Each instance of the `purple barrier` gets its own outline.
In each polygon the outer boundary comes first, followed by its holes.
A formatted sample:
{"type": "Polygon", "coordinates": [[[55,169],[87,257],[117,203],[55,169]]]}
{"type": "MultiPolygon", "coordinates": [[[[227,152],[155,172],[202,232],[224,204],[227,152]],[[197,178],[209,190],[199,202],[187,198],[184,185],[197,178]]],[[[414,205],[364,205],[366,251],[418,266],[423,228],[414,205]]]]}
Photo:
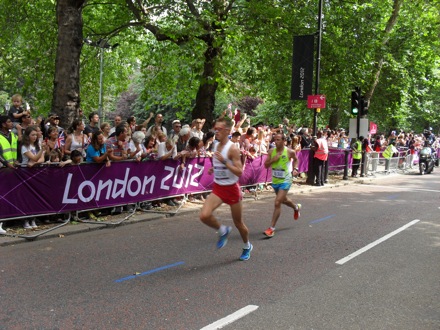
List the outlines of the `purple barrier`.
{"type": "MultiPolygon", "coordinates": [[[[334,148],[329,148],[329,159],[328,157],[329,169],[331,171],[340,171],[344,169],[345,161],[345,153],[346,149],[334,148]]],[[[352,153],[350,152],[349,151],[348,160],[349,167],[351,167],[352,159],[352,153]]]]}
{"type": "MultiPolygon", "coordinates": [[[[329,170],[332,171],[342,170],[345,163],[345,149],[329,148],[329,158],[328,156],[329,170]]],[[[304,173],[308,172],[309,160],[309,155],[310,149],[305,149],[300,151],[297,155],[299,162],[299,172],[304,173]]],[[[351,165],[352,155],[350,151],[348,161],[350,167],[351,165]]]]}
{"type": "MultiPolygon", "coordinates": [[[[0,169],[0,219],[16,218],[22,216],[57,213],[108,207],[158,199],[172,196],[209,191],[213,181],[213,175],[208,175],[208,169],[212,167],[212,160],[208,158],[198,158],[189,160],[186,167],[183,171],[179,171],[179,163],[172,160],[163,161],[131,162],[116,162],[107,167],[101,164],[84,164],[79,166],[24,168],[14,170],[6,168],[0,169]]],[[[264,166],[265,157],[261,157],[252,161],[248,160],[240,180],[242,186],[271,181],[271,174],[264,166]]]]}
{"type": "Polygon", "coordinates": [[[310,150],[308,149],[304,149],[297,153],[298,163],[298,168],[300,173],[306,173],[308,172],[309,158],[309,154],[310,150]]]}

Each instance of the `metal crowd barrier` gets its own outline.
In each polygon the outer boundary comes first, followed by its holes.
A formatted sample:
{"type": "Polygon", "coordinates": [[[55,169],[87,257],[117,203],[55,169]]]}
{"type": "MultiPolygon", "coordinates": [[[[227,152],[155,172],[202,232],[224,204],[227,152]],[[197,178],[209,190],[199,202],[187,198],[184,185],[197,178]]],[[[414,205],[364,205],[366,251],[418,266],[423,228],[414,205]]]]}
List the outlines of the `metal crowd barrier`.
{"type": "MultiPolygon", "coordinates": [[[[71,219],[71,213],[68,214],[68,219],[67,219],[60,223],[50,228],[44,230],[34,231],[30,234],[18,234],[10,233],[6,232],[6,233],[1,235],[12,237],[18,237],[23,238],[27,240],[34,240],[40,236],[49,232],[53,231],[66,225],[70,223],[71,219]]],[[[16,218],[22,220],[27,219],[29,218],[16,218]]],[[[46,216],[50,215],[51,214],[47,214],[46,216]]],[[[38,215],[41,216],[43,215],[38,215]]],[[[34,217],[30,218],[31,219],[34,217]]]]}

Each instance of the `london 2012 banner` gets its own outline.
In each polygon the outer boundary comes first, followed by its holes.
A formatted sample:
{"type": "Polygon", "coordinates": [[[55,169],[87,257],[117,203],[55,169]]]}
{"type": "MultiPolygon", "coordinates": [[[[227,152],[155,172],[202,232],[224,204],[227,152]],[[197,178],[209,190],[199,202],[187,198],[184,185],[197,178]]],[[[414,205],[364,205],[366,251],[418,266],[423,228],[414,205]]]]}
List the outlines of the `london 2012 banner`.
{"type": "Polygon", "coordinates": [[[291,100],[307,100],[308,95],[312,95],[313,72],[314,54],[314,35],[307,35],[303,36],[294,36],[293,51],[292,76],[291,91],[291,100]]]}
{"type": "MultiPolygon", "coordinates": [[[[111,163],[110,167],[100,164],[85,164],[61,167],[53,166],[45,166],[33,168],[20,168],[16,169],[0,168],[0,220],[47,214],[56,214],[110,207],[160,199],[187,194],[206,192],[210,191],[213,183],[213,176],[208,171],[212,166],[212,158],[194,158],[188,160],[185,168],[180,171],[180,162],[172,160],[136,162],[132,161],[111,163]]],[[[272,181],[271,169],[266,169],[264,165],[267,156],[263,155],[254,159],[246,159],[239,182],[241,186],[249,186],[272,181]]],[[[341,170],[344,163],[345,154],[343,149],[331,149],[329,155],[329,170],[341,170]]],[[[297,153],[299,172],[308,172],[309,150],[305,149],[297,153]]]]}
{"type": "MultiPolygon", "coordinates": [[[[0,169],[0,220],[42,214],[50,214],[109,207],[165,198],[185,194],[210,191],[213,181],[213,175],[208,174],[208,170],[212,165],[212,158],[195,158],[188,161],[185,168],[181,171],[179,162],[173,160],[161,161],[131,162],[113,162],[109,168],[102,164],[84,164],[64,167],[46,166],[31,168],[22,168],[14,169],[4,168],[0,169]]],[[[271,181],[271,174],[264,166],[265,157],[259,157],[251,161],[246,162],[240,181],[241,186],[271,181]]]]}

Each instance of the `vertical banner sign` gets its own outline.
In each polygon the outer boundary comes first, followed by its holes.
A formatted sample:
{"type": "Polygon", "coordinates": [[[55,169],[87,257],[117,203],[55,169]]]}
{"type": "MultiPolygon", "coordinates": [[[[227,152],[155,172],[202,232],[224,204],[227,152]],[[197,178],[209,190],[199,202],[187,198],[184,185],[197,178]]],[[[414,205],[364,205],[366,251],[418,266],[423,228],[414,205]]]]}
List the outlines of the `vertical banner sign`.
{"type": "Polygon", "coordinates": [[[312,94],[313,73],[314,53],[314,35],[308,35],[304,36],[294,36],[293,53],[292,78],[291,89],[291,100],[307,100],[308,95],[312,94]]]}
{"type": "Polygon", "coordinates": [[[378,130],[377,124],[373,122],[370,122],[370,134],[373,135],[377,133],[377,128],[378,130]]]}

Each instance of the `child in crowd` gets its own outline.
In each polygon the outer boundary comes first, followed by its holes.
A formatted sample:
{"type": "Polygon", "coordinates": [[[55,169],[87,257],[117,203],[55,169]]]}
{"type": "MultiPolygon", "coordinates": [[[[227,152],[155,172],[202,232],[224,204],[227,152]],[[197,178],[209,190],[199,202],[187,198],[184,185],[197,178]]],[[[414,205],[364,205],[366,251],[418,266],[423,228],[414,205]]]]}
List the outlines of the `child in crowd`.
{"type": "Polygon", "coordinates": [[[47,163],[49,164],[54,163],[60,163],[61,158],[61,154],[59,150],[57,149],[53,149],[55,150],[51,150],[48,155],[48,159],[47,163]]]}
{"type": "Polygon", "coordinates": [[[21,95],[19,94],[16,94],[11,97],[12,105],[9,110],[8,114],[13,124],[13,131],[16,135],[17,133],[16,126],[21,123],[21,118],[24,116],[28,116],[30,115],[30,111],[26,110],[22,107],[22,102],[23,100],[21,95]]]}
{"type": "Polygon", "coordinates": [[[70,164],[73,165],[79,165],[82,161],[83,158],[81,152],[78,150],[73,150],[71,153],[71,158],[65,161],[61,161],[61,153],[57,150],[53,150],[49,152],[47,164],[55,164],[61,166],[59,167],[63,167],[70,164]]]}
{"type": "Polygon", "coordinates": [[[78,150],[74,150],[71,152],[70,159],[63,161],[59,163],[60,167],[64,167],[66,165],[80,165],[83,160],[82,153],[78,150]]]}

